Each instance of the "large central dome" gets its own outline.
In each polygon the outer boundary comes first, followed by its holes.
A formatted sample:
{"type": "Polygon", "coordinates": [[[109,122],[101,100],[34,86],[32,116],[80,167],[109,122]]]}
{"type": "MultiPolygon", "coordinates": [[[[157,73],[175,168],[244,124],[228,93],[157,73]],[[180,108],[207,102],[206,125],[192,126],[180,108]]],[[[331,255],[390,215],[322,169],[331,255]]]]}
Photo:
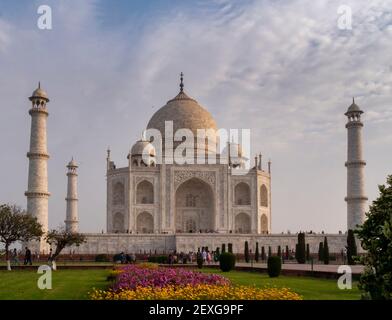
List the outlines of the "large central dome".
{"type": "Polygon", "coordinates": [[[182,128],[190,129],[196,137],[197,129],[211,129],[218,130],[215,121],[210,113],[197,102],[182,91],[176,96],[176,97],[168,101],[166,105],[159,109],[152,117],[147,125],[147,129],[151,129],[153,128],[159,130],[164,138],[165,130],[165,121],[173,121],[173,129],[174,133],[179,129],[184,129],[182,128]]]}
{"type": "Polygon", "coordinates": [[[181,78],[180,91],[178,95],[169,101],[153,115],[148,124],[146,129],[156,129],[161,133],[162,139],[162,156],[165,156],[165,141],[168,139],[173,139],[173,147],[175,148],[183,142],[173,138],[173,137],[166,137],[165,132],[165,122],[172,121],[173,129],[173,136],[174,136],[179,129],[188,129],[194,134],[194,157],[202,148],[207,154],[216,152],[216,134],[217,128],[216,123],[211,114],[196,101],[188,96],[183,90],[182,76],[181,78]],[[198,129],[210,130],[205,132],[210,139],[203,144],[197,139],[198,129]]]}

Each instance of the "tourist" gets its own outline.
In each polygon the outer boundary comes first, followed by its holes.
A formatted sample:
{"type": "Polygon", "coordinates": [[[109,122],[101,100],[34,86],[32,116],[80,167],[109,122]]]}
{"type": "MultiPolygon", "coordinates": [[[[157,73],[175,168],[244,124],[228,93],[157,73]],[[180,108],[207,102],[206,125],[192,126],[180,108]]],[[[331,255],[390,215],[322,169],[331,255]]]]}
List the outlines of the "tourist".
{"type": "Polygon", "coordinates": [[[12,261],[13,265],[19,265],[18,253],[17,252],[16,248],[14,248],[12,252],[12,261]]]}
{"type": "Polygon", "coordinates": [[[202,258],[204,263],[205,263],[207,258],[207,254],[205,250],[203,248],[202,254],[202,258]]]}
{"type": "Polygon", "coordinates": [[[48,258],[48,262],[51,262],[52,258],[52,249],[51,247],[49,253],[48,258]]]}
{"type": "Polygon", "coordinates": [[[27,247],[25,247],[25,254],[24,261],[24,265],[28,265],[26,264],[32,265],[32,258],[30,249],[27,247]]]}
{"type": "Polygon", "coordinates": [[[210,264],[211,260],[211,254],[209,251],[207,254],[207,263],[210,264]]]}

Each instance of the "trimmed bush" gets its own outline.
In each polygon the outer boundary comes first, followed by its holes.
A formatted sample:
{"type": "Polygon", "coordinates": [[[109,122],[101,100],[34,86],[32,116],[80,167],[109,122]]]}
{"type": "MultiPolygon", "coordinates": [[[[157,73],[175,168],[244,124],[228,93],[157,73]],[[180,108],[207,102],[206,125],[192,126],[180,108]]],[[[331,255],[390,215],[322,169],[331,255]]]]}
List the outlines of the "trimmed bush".
{"type": "Polygon", "coordinates": [[[264,246],[262,246],[261,251],[261,258],[263,262],[266,258],[265,250],[264,246]]]}
{"type": "Polygon", "coordinates": [[[199,251],[197,254],[197,260],[196,258],[197,262],[197,265],[199,269],[202,269],[203,265],[203,258],[201,253],[199,251]]]}
{"type": "Polygon", "coordinates": [[[268,248],[268,257],[272,256],[272,250],[270,246],[268,248]]]}
{"type": "Polygon", "coordinates": [[[307,244],[306,245],[306,260],[309,261],[310,259],[310,247],[309,243],[307,244]]]}
{"type": "Polygon", "coordinates": [[[248,241],[245,241],[245,245],[244,252],[245,262],[248,263],[249,263],[250,260],[249,249],[248,241]]]}
{"type": "Polygon", "coordinates": [[[268,259],[267,266],[268,264],[268,273],[269,277],[278,277],[280,274],[282,265],[281,258],[277,256],[270,256],[268,259]]]}
{"type": "Polygon", "coordinates": [[[323,246],[323,242],[320,242],[319,245],[318,255],[318,259],[319,261],[323,261],[323,255],[324,251],[323,246]]]}
{"type": "Polygon", "coordinates": [[[222,251],[221,249],[222,253],[224,253],[226,252],[226,246],[223,242],[222,247],[222,251]]]}
{"type": "Polygon", "coordinates": [[[113,257],[113,262],[117,262],[122,260],[121,254],[115,254],[113,257]]]}
{"type": "Polygon", "coordinates": [[[108,256],[104,254],[99,254],[95,256],[95,262],[109,262],[110,260],[108,256]]]}
{"type": "Polygon", "coordinates": [[[327,239],[327,237],[324,238],[323,253],[323,259],[325,265],[329,264],[329,249],[327,239]]]}
{"type": "Polygon", "coordinates": [[[258,262],[260,258],[259,250],[259,246],[258,242],[256,242],[255,257],[255,262],[258,262]]]}
{"type": "Polygon", "coordinates": [[[227,272],[234,269],[235,265],[235,255],[231,253],[227,252],[220,254],[219,263],[220,268],[223,272],[227,272]]]}
{"type": "Polygon", "coordinates": [[[167,264],[168,262],[168,256],[162,255],[160,256],[152,256],[148,257],[148,262],[162,264],[167,264]]]}
{"type": "Polygon", "coordinates": [[[281,254],[281,247],[279,244],[277,252],[277,256],[279,257],[283,256],[281,254]]]}
{"type": "Polygon", "coordinates": [[[305,242],[305,233],[300,232],[298,235],[298,243],[296,247],[297,248],[296,253],[297,262],[303,264],[306,262],[305,242]]]}
{"type": "Polygon", "coordinates": [[[353,230],[349,229],[348,231],[347,240],[347,263],[350,265],[354,265],[355,263],[354,257],[357,256],[357,248],[354,234],[353,230]]]}
{"type": "Polygon", "coordinates": [[[232,243],[228,243],[228,251],[229,253],[233,253],[233,249],[231,248],[233,248],[232,243]]]}

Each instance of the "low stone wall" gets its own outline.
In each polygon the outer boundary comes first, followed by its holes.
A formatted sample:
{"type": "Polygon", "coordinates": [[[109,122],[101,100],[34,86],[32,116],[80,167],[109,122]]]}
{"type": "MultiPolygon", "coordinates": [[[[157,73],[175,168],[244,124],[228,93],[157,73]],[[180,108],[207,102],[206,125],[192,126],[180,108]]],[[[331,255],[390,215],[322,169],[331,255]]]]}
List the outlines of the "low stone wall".
{"type": "MultiPolygon", "coordinates": [[[[174,235],[164,234],[86,234],[87,242],[78,247],[72,247],[71,250],[67,249],[67,253],[71,251],[76,254],[114,254],[123,251],[128,253],[153,252],[161,253],[172,251],[183,252],[196,251],[202,247],[207,247],[211,250],[215,250],[217,247],[221,248],[222,244],[226,243],[226,251],[228,247],[228,243],[232,243],[234,253],[243,253],[245,241],[248,241],[250,249],[254,252],[256,244],[258,241],[260,252],[263,245],[267,253],[270,246],[272,251],[276,254],[279,244],[283,251],[288,246],[290,250],[294,249],[297,242],[297,235],[260,235],[238,234],[224,234],[206,233],[204,234],[178,234],[174,235]]],[[[340,253],[345,248],[347,240],[347,236],[343,234],[306,234],[305,240],[310,246],[310,252],[317,255],[320,242],[324,241],[324,237],[327,237],[330,253],[340,253]]]]}

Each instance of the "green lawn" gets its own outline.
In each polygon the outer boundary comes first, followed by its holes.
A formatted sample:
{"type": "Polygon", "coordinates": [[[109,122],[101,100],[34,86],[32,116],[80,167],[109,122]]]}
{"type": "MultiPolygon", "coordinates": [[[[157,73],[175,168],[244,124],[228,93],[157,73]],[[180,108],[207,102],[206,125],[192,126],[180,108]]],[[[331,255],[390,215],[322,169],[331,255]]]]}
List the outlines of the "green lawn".
{"type": "MultiPolygon", "coordinates": [[[[106,280],[109,270],[96,270],[92,269],[78,270],[59,270],[52,272],[53,277],[52,290],[40,290],[37,286],[37,280],[41,275],[36,273],[36,271],[16,270],[9,272],[5,270],[0,270],[0,300],[7,299],[54,299],[73,300],[88,299],[88,293],[93,287],[105,289],[108,284],[106,280]]],[[[227,273],[223,273],[216,269],[210,269],[204,268],[203,272],[222,274],[232,280],[233,284],[244,285],[255,285],[259,287],[269,286],[284,287],[290,288],[304,297],[304,299],[337,299],[341,300],[356,299],[360,299],[360,294],[355,281],[352,290],[342,290],[338,289],[336,280],[332,280],[304,277],[281,276],[278,278],[270,278],[265,274],[252,272],[232,271],[227,273]]]]}
{"type": "Polygon", "coordinates": [[[106,278],[109,271],[104,269],[100,270],[89,269],[81,270],[60,270],[52,272],[52,289],[48,290],[40,290],[37,285],[38,278],[42,275],[34,271],[14,270],[10,272],[5,270],[0,270],[0,300],[9,299],[38,300],[45,299],[60,300],[58,299],[69,300],[77,300],[88,299],[88,293],[93,287],[98,288],[106,288],[107,284],[106,278]]]}
{"type": "Polygon", "coordinates": [[[350,290],[340,290],[337,286],[337,281],[335,280],[306,277],[280,276],[277,278],[270,278],[267,273],[248,272],[238,271],[222,272],[217,269],[210,269],[204,268],[203,272],[220,274],[230,279],[234,284],[243,285],[255,285],[258,287],[272,286],[279,287],[286,287],[291,289],[301,295],[307,300],[356,300],[360,299],[360,292],[357,286],[357,282],[353,280],[352,289],[350,290]]]}

